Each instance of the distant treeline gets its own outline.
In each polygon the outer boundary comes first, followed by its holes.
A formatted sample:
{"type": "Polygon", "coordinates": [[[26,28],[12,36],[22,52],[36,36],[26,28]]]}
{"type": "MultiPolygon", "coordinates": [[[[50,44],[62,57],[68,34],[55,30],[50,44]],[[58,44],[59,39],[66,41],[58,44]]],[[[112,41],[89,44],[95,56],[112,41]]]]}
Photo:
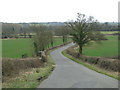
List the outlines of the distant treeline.
{"type": "MultiPolygon", "coordinates": [[[[34,30],[30,27],[33,25],[42,25],[46,26],[46,29],[50,31],[52,31],[53,34],[59,36],[63,36],[63,34],[68,34],[72,31],[67,29],[67,28],[65,29],[64,27],[66,23],[62,22],[47,22],[37,23],[31,22],[33,23],[2,23],[2,38],[31,38],[34,34],[34,30]]],[[[112,23],[107,22],[103,23],[99,23],[100,27],[99,31],[119,31],[118,28],[118,23],[114,23],[114,22],[112,23]]]]}
{"type": "MultiPolygon", "coordinates": [[[[2,26],[2,38],[30,38],[35,35],[35,27],[33,30],[32,26],[44,26],[44,28],[45,30],[50,31],[52,32],[54,36],[62,36],[66,34],[69,34],[70,29],[69,31],[65,26],[66,25],[61,23],[59,24],[53,24],[45,23],[47,24],[43,23],[45,24],[41,23],[3,23],[2,26]]],[[[42,27],[41,29],[38,30],[44,29],[42,27]]]]}
{"type": "Polygon", "coordinates": [[[100,31],[119,31],[118,28],[118,23],[113,22],[109,23],[111,22],[107,22],[99,24],[101,25],[101,27],[100,31]]]}

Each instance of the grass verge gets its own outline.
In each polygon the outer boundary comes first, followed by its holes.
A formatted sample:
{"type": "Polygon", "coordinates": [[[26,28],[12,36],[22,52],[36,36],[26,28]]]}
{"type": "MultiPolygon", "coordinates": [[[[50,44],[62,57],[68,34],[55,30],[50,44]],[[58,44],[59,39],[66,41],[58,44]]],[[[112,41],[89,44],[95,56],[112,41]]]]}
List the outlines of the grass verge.
{"type": "Polygon", "coordinates": [[[49,53],[51,52],[49,50],[48,55],[48,60],[45,64],[44,67],[38,68],[34,68],[29,70],[29,71],[21,73],[18,77],[13,78],[8,81],[4,83],[3,84],[3,88],[31,88],[31,90],[34,90],[36,87],[37,89],[37,87],[42,81],[48,77],[53,70],[54,68],[54,62],[51,57],[49,53]]]}
{"type": "Polygon", "coordinates": [[[86,67],[99,73],[109,76],[118,80],[120,80],[120,79],[117,72],[108,71],[98,67],[92,64],[92,65],[88,63],[86,63],[78,59],[73,57],[65,52],[67,51],[65,50],[61,52],[63,53],[62,54],[68,58],[86,67]]]}
{"type": "Polygon", "coordinates": [[[15,78],[11,78],[11,79],[4,83],[3,84],[3,88],[31,88],[31,90],[33,90],[38,87],[39,84],[50,75],[53,70],[55,66],[55,64],[51,56],[50,57],[50,52],[58,48],[53,48],[55,49],[50,50],[47,52],[48,60],[46,64],[45,63],[44,67],[39,68],[35,68],[28,70],[30,71],[24,72],[21,74],[21,72],[19,76],[15,78]]]}

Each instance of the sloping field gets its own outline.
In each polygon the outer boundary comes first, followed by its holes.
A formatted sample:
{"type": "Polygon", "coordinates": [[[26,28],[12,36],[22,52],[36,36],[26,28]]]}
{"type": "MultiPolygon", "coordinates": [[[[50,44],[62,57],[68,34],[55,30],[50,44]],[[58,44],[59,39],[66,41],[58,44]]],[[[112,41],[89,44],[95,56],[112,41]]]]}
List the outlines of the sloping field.
{"type": "Polygon", "coordinates": [[[83,54],[87,55],[88,56],[117,56],[118,54],[118,36],[105,36],[109,39],[107,40],[105,40],[100,43],[98,43],[92,42],[92,44],[84,47],[83,50],[83,54]]]}

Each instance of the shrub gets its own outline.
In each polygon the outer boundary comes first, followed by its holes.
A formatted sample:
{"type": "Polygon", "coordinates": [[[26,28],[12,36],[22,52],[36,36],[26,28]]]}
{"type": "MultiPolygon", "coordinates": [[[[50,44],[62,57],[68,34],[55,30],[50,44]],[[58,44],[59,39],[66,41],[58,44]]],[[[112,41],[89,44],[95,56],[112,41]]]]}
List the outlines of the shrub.
{"type": "Polygon", "coordinates": [[[69,47],[66,51],[66,53],[76,58],[78,58],[83,61],[86,62],[91,63],[89,64],[94,64],[100,67],[101,68],[109,70],[118,71],[119,71],[120,67],[120,65],[119,67],[120,61],[117,59],[113,59],[101,57],[100,57],[86,56],[82,55],[79,57],[77,57],[78,53],[76,52],[74,48],[77,46],[71,46],[73,47],[69,47]]]}
{"type": "Polygon", "coordinates": [[[71,46],[73,47],[69,47],[66,51],[66,53],[70,55],[75,57],[76,59],[78,57],[78,53],[76,52],[74,48],[76,46],[71,46]]]}
{"type": "Polygon", "coordinates": [[[29,56],[26,54],[22,54],[22,58],[27,58],[29,56]]]}
{"type": "Polygon", "coordinates": [[[3,80],[5,81],[6,76],[7,77],[11,77],[15,76],[21,72],[19,71],[23,71],[31,68],[37,68],[43,66],[42,62],[37,58],[32,58],[18,59],[13,59],[3,58],[2,61],[2,72],[3,80]]]}
{"type": "MultiPolygon", "coordinates": [[[[9,79],[11,77],[13,77],[17,75],[22,71],[32,68],[38,68],[43,66],[46,65],[42,63],[45,62],[47,62],[47,51],[50,50],[63,46],[64,45],[58,45],[60,46],[56,46],[48,49],[44,52],[44,56],[43,54],[41,60],[39,57],[31,58],[25,58],[28,56],[25,54],[23,54],[23,58],[19,59],[15,59],[5,58],[2,59],[2,76],[3,76],[2,80],[5,81],[9,79]]],[[[67,44],[71,42],[66,42],[68,43],[64,43],[67,44]]],[[[40,71],[35,71],[38,72],[40,71]]]]}

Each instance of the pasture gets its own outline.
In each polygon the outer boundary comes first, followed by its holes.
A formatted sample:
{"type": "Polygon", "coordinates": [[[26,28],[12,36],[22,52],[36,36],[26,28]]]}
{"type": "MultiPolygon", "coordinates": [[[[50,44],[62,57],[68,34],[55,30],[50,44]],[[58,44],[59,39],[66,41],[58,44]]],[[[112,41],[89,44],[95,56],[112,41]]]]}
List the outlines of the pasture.
{"type": "Polygon", "coordinates": [[[22,58],[20,57],[24,54],[27,54],[28,56],[32,56],[33,48],[32,44],[32,40],[30,39],[9,39],[5,40],[2,40],[2,57],[13,58],[22,58]]]}
{"type": "Polygon", "coordinates": [[[89,56],[103,56],[107,57],[112,56],[118,56],[118,36],[106,36],[106,37],[108,40],[101,41],[101,43],[92,42],[90,45],[86,45],[83,49],[83,54],[89,56]]]}
{"type": "MultiPolygon", "coordinates": [[[[27,54],[27,56],[32,57],[32,56],[34,52],[33,45],[32,41],[33,43],[33,40],[28,38],[24,39],[26,38],[22,39],[24,38],[20,39],[12,39],[2,40],[2,57],[13,58],[21,58],[23,54],[27,54]]],[[[59,37],[55,37],[54,39],[53,37],[54,42],[53,46],[59,45],[64,43],[62,41],[62,38],[59,37]]],[[[51,48],[51,45],[50,46],[51,48]]]]}
{"type": "MultiPolygon", "coordinates": [[[[33,45],[32,41],[34,40],[27,38],[28,39],[23,39],[24,38],[20,39],[12,39],[2,40],[2,57],[11,58],[21,58],[23,54],[27,54],[27,56],[32,57],[32,56],[34,52],[33,45]]],[[[109,39],[108,40],[103,41],[100,43],[92,42],[91,44],[87,45],[83,48],[83,54],[89,56],[107,56],[105,57],[113,56],[117,56],[118,54],[118,37],[116,36],[105,36],[109,39]]],[[[54,44],[52,45],[56,46],[62,44],[63,44],[62,38],[60,37],[54,37],[54,44]]],[[[69,38],[68,40],[70,41],[71,39],[69,38]]],[[[51,48],[51,45],[50,46],[51,48]]]]}
{"type": "Polygon", "coordinates": [[[118,31],[101,31],[102,34],[113,34],[118,33],[118,31]]]}

